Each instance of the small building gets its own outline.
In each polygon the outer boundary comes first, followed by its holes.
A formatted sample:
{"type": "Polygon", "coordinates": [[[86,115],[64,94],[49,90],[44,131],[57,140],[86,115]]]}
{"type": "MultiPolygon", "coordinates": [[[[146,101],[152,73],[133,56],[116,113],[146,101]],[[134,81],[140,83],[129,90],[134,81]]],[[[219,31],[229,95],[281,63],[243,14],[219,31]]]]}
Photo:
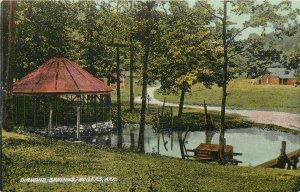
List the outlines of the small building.
{"type": "Polygon", "coordinates": [[[294,75],[295,74],[294,70],[288,70],[284,68],[268,68],[265,74],[261,76],[260,80],[260,84],[264,84],[283,85],[293,85],[295,84],[295,80],[294,75]]]}
{"type": "Polygon", "coordinates": [[[79,133],[84,132],[93,133],[103,127],[102,125],[111,121],[110,92],[113,91],[110,87],[83,69],[76,63],[66,58],[57,58],[55,57],[47,61],[35,70],[13,84],[12,90],[13,96],[13,118],[14,126],[28,131],[43,133],[44,131],[47,135],[54,136],[58,133],[61,135],[74,137],[74,132],[79,139],[79,133]]]}
{"type": "MultiPolygon", "coordinates": [[[[120,75],[119,79],[120,83],[120,87],[123,88],[125,87],[125,76],[123,70],[124,69],[120,69],[120,75]]],[[[117,87],[117,72],[116,72],[112,74],[111,84],[110,86],[114,89],[118,88],[117,87]]]]}

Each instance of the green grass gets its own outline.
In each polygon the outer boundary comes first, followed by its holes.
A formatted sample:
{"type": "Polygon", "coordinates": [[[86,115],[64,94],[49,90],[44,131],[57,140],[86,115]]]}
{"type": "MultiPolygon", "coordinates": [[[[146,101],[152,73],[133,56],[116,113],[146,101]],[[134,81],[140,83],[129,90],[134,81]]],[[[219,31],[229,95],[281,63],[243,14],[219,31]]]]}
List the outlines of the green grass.
{"type": "MultiPolygon", "coordinates": [[[[200,109],[189,109],[185,108],[184,113],[181,119],[179,120],[175,117],[178,112],[178,107],[173,107],[174,125],[174,130],[185,130],[188,128],[191,130],[198,130],[204,127],[204,111],[200,109]]],[[[264,128],[283,131],[287,132],[291,132],[295,134],[300,134],[300,132],[291,130],[278,126],[272,125],[260,124],[252,122],[245,120],[242,116],[235,114],[226,114],[226,121],[225,125],[227,129],[240,128],[256,127],[260,128],[264,128]]],[[[122,118],[124,122],[131,123],[139,123],[140,115],[140,104],[135,104],[135,112],[130,114],[129,109],[129,77],[125,81],[125,87],[121,89],[122,113],[122,118]]],[[[215,90],[220,91],[214,94],[214,97],[205,96],[209,99],[207,102],[211,100],[213,101],[221,95],[221,90],[214,86],[212,90],[207,89],[200,85],[195,85],[191,93],[187,93],[185,102],[193,104],[199,104],[197,98],[203,97],[196,94],[203,93],[211,93],[215,90]],[[198,90],[203,90],[201,89],[206,89],[199,92],[198,90]]],[[[246,84],[253,86],[263,86],[267,91],[272,87],[277,87],[299,92],[300,89],[296,89],[290,86],[274,86],[252,85],[247,82],[250,80],[244,79],[238,79],[230,82],[229,88],[234,89],[237,94],[242,91],[242,87],[246,84]]],[[[154,105],[150,105],[150,109],[146,116],[146,123],[154,125],[157,114],[157,109],[161,110],[161,107],[154,105]]],[[[219,112],[209,111],[209,113],[212,117],[216,128],[219,128],[220,114],[219,112]]],[[[134,91],[135,97],[141,96],[141,86],[137,83],[138,79],[134,79],[134,91]]],[[[167,96],[167,102],[178,102],[180,96],[171,95],[167,96]]],[[[116,90],[112,94],[112,100],[114,105],[116,105],[116,90]]],[[[113,120],[116,120],[116,106],[114,106],[112,114],[113,114],[113,120]]],[[[166,127],[170,126],[171,119],[166,117],[165,122],[167,123],[166,127]]],[[[156,93],[156,97],[162,100],[166,96],[156,93]]],[[[170,113],[170,107],[165,107],[165,114],[170,113]]],[[[300,110],[300,107],[299,107],[294,110],[300,110]]],[[[234,98],[237,100],[239,98],[234,98]]],[[[230,101],[230,95],[229,98],[230,101]]],[[[300,100],[299,105],[300,106],[300,100]]]]}
{"type": "Polygon", "coordinates": [[[4,171],[3,169],[4,183],[4,191],[36,191],[40,192],[57,191],[147,191],[151,188],[160,191],[281,191],[296,191],[300,186],[300,172],[291,170],[282,170],[260,169],[245,167],[211,165],[197,162],[178,159],[169,157],[149,156],[126,151],[119,151],[114,149],[102,148],[84,144],[77,144],[61,141],[52,140],[36,136],[27,136],[15,133],[3,132],[4,171]],[[115,177],[120,180],[116,183],[23,183],[17,182],[22,178],[53,177],[73,177],[86,177],[90,176],[115,177]]]}
{"type": "MultiPolygon", "coordinates": [[[[288,112],[295,113],[300,113],[300,88],[295,88],[294,86],[286,85],[255,85],[251,84],[249,79],[240,78],[233,80],[229,83],[228,88],[227,106],[236,109],[251,109],[288,112]]],[[[193,86],[191,92],[186,94],[185,104],[203,104],[203,100],[205,99],[206,103],[210,105],[214,105],[219,106],[221,102],[221,88],[214,86],[210,89],[206,89],[203,85],[199,84],[193,86]]],[[[166,96],[166,101],[169,102],[179,103],[179,95],[164,95],[158,91],[156,91],[155,96],[158,99],[162,101],[166,96]]]]}
{"type": "MultiPolygon", "coordinates": [[[[130,82],[129,78],[126,78],[125,80],[125,84],[124,88],[121,88],[121,102],[125,103],[129,103],[130,97],[130,82]]],[[[142,89],[141,85],[138,84],[138,80],[136,79],[134,79],[134,84],[133,82],[134,88],[134,97],[141,96],[142,90],[142,89]]],[[[115,89],[111,94],[112,101],[115,102],[117,101],[117,92],[115,89]]]]}

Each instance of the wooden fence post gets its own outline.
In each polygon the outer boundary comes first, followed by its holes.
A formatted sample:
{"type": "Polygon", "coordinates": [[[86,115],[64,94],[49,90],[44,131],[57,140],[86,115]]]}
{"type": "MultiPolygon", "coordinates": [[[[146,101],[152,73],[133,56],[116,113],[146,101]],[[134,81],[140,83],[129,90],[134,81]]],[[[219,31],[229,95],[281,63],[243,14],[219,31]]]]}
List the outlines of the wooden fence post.
{"type": "Polygon", "coordinates": [[[52,115],[53,113],[52,106],[50,106],[49,119],[48,127],[49,125],[48,129],[49,131],[48,130],[48,135],[52,134],[51,133],[52,125],[52,115]]]}
{"type": "Polygon", "coordinates": [[[173,150],[173,138],[174,126],[173,111],[173,107],[171,107],[171,150],[173,150]]]}
{"type": "Polygon", "coordinates": [[[159,155],[160,151],[160,134],[158,131],[157,138],[157,152],[159,155]]]}
{"type": "Polygon", "coordinates": [[[80,135],[80,107],[77,107],[77,122],[76,129],[77,127],[76,134],[76,138],[79,139],[80,135]]]}
{"type": "Polygon", "coordinates": [[[135,143],[134,138],[134,133],[132,132],[130,132],[130,139],[131,145],[130,146],[131,150],[134,150],[135,146],[134,147],[135,143]]]}

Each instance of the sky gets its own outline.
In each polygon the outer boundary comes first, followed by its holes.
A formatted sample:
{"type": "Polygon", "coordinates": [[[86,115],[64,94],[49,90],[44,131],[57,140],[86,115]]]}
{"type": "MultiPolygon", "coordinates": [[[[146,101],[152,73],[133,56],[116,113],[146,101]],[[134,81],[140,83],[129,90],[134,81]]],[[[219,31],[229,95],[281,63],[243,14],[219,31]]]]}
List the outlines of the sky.
{"type": "MultiPolygon", "coordinates": [[[[249,15],[246,15],[238,16],[230,12],[228,12],[228,16],[230,21],[237,23],[237,26],[241,27],[243,22],[249,18],[249,15]]],[[[244,30],[239,38],[241,39],[245,39],[248,38],[249,34],[254,33],[260,34],[263,32],[263,28],[249,28],[245,30],[244,30]]],[[[209,0],[209,1],[215,8],[215,9],[219,8],[223,8],[223,0],[209,0]]],[[[293,8],[297,8],[300,9],[300,0],[291,0],[293,8]]],[[[194,5],[197,0],[188,0],[189,5],[192,6],[194,5]]],[[[268,33],[272,32],[274,30],[271,28],[267,28],[265,32],[268,33]]],[[[278,3],[281,1],[279,0],[268,0],[271,2],[278,3]]],[[[298,19],[298,20],[300,24],[300,16],[299,14],[298,19]]],[[[261,2],[263,0],[257,0],[257,2],[261,2]]],[[[228,9],[230,9],[230,5],[228,5],[228,9]]]]}

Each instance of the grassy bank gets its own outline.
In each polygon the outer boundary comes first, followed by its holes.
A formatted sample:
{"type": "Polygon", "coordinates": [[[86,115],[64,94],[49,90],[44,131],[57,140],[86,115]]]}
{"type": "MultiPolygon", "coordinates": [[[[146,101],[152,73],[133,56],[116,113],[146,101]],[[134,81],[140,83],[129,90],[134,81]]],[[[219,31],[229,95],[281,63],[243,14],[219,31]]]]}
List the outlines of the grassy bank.
{"type": "MultiPolygon", "coordinates": [[[[238,78],[230,82],[228,86],[228,90],[227,105],[235,109],[255,109],[259,110],[280,111],[295,113],[300,113],[300,88],[296,88],[292,86],[286,85],[257,85],[251,84],[249,79],[238,78]]],[[[205,99],[207,104],[219,106],[221,102],[221,88],[214,86],[210,89],[207,89],[200,84],[196,84],[198,85],[193,86],[191,92],[186,94],[185,103],[188,104],[203,104],[203,100],[205,99]]],[[[162,101],[166,97],[167,102],[179,103],[179,95],[164,95],[156,90],[155,97],[162,101]]]]}
{"type": "Polygon", "coordinates": [[[117,150],[97,147],[83,144],[76,144],[67,142],[52,140],[35,136],[27,136],[19,134],[3,132],[4,172],[3,170],[4,182],[4,191],[37,191],[41,192],[52,191],[149,191],[150,188],[160,191],[294,191],[299,188],[300,178],[300,171],[259,169],[244,167],[210,165],[193,161],[189,161],[167,157],[149,156],[128,152],[122,152],[117,150]],[[86,177],[90,176],[115,177],[119,178],[119,182],[115,183],[24,183],[17,182],[22,178],[51,177],[73,177],[86,177]]]}

